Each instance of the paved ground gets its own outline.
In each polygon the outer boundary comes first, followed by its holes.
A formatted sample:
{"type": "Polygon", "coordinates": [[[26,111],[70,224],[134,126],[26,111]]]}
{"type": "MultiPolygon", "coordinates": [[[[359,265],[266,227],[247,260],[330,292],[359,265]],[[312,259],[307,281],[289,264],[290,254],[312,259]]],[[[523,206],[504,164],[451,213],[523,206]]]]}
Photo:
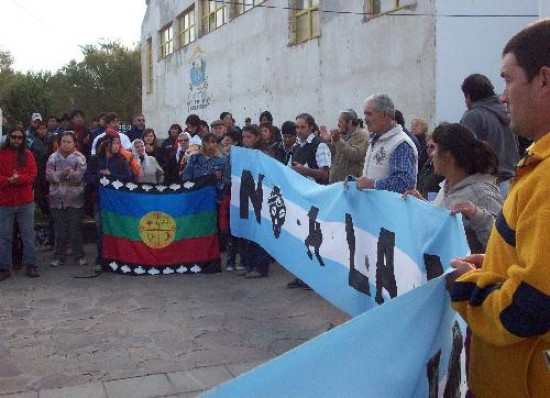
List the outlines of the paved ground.
{"type": "MultiPolygon", "coordinates": [[[[65,266],[56,268],[42,266],[40,279],[25,278],[23,271],[18,271],[12,278],[0,283],[0,396],[14,398],[33,398],[88,397],[92,398],[191,397],[283,353],[325,331],[331,321],[347,320],[346,315],[329,304],[312,291],[286,289],[284,285],[293,278],[280,266],[272,266],[270,277],[254,280],[237,277],[232,273],[188,276],[138,277],[103,274],[96,278],[78,279],[73,276],[87,274],[90,267],[65,266]]],[[[52,253],[41,253],[42,264],[48,264],[52,253]]],[[[93,259],[93,245],[86,245],[88,261],[93,259]]]]}

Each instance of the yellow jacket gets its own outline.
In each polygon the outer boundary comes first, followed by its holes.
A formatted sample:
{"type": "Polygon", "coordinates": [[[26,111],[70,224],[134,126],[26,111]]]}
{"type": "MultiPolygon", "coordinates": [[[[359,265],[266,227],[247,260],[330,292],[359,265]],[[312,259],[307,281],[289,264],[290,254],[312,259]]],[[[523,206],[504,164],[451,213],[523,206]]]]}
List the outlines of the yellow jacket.
{"type": "Polygon", "coordinates": [[[453,307],[461,314],[472,330],[468,382],[476,398],[491,397],[528,397],[537,398],[550,397],[550,363],[546,365],[544,355],[550,355],[550,131],[529,148],[529,156],[518,163],[517,174],[501,212],[497,218],[492,230],[482,268],[466,273],[454,283],[451,292],[453,307]]]}

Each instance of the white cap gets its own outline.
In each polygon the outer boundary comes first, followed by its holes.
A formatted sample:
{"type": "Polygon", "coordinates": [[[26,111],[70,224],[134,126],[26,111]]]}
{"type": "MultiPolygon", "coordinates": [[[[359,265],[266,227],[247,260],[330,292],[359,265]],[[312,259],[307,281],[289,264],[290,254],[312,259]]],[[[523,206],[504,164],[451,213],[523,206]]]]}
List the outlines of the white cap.
{"type": "Polygon", "coordinates": [[[42,117],[40,113],[33,113],[31,119],[34,123],[34,121],[38,120],[42,121],[42,117]]]}

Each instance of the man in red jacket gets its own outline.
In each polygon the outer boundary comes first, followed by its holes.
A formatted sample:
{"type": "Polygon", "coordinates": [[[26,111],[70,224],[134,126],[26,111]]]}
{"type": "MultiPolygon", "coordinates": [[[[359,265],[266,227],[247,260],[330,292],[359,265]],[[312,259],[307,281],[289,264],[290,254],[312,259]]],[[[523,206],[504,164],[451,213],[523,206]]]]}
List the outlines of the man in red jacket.
{"type": "Polygon", "coordinates": [[[0,281],[10,278],[12,271],[12,245],[14,221],[17,219],[23,243],[23,263],[26,267],[26,276],[35,278],[39,276],[36,266],[36,254],[34,232],[34,216],[33,183],[37,173],[36,163],[32,154],[25,146],[24,142],[25,136],[24,132],[18,129],[11,129],[6,140],[0,149],[0,272],[0,281]]]}

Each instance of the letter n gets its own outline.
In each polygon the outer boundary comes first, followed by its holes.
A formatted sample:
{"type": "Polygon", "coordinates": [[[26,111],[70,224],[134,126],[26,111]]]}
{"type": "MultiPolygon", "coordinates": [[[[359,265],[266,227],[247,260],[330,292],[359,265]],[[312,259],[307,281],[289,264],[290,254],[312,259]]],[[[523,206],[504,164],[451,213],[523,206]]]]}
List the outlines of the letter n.
{"type": "Polygon", "coordinates": [[[377,245],[376,281],[376,293],[375,300],[378,304],[382,304],[384,300],[382,293],[382,288],[385,288],[388,292],[391,298],[397,297],[397,288],[394,270],[394,259],[395,237],[395,233],[382,228],[381,229],[377,245]]]}

